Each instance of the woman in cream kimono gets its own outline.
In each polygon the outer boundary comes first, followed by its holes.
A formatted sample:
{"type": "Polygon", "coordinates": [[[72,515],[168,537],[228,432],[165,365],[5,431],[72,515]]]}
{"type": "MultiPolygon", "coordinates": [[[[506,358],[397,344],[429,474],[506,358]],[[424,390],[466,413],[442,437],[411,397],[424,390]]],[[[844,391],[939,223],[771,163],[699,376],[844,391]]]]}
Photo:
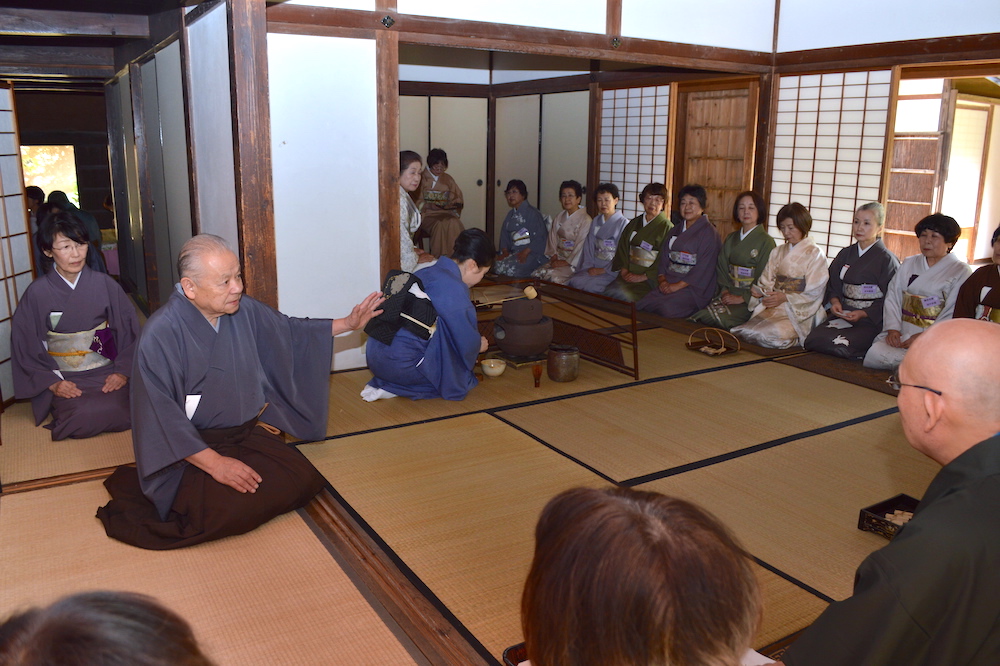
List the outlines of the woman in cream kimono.
{"type": "Polygon", "coordinates": [[[951,252],[961,233],[961,228],[953,218],[937,213],[924,218],[915,226],[915,233],[919,239],[920,253],[904,260],[889,285],[885,300],[882,331],[875,339],[864,360],[864,365],[869,368],[893,370],[899,366],[914,339],[933,324],[951,318],[960,288],[972,272],[972,268],[951,252]]]}
{"type": "Polygon", "coordinates": [[[563,209],[552,222],[547,241],[546,254],[549,258],[549,262],[534,271],[532,276],[560,284],[565,284],[578,268],[582,259],[584,245],[593,220],[585,208],[581,208],[582,194],[582,186],[577,180],[567,180],[560,185],[560,201],[563,209]]]}
{"type": "Polygon", "coordinates": [[[427,168],[422,172],[420,184],[420,197],[418,203],[421,213],[421,229],[429,238],[429,253],[437,257],[448,256],[452,253],[455,241],[464,228],[460,217],[464,206],[463,194],[455,179],[445,172],[449,167],[447,154],[441,148],[432,148],[427,155],[427,168]]]}
{"type": "Polygon", "coordinates": [[[400,174],[399,178],[400,192],[400,260],[401,270],[411,273],[418,269],[432,265],[436,258],[432,255],[415,246],[413,241],[414,235],[421,225],[421,215],[410,194],[418,189],[421,181],[421,172],[422,162],[419,154],[413,151],[400,151],[400,174]]]}
{"type": "Polygon", "coordinates": [[[733,328],[731,332],[749,342],[763,347],[783,349],[802,344],[814,324],[821,307],[829,275],[825,256],[808,235],[813,220],[804,205],[794,202],[781,207],[776,217],[778,228],[786,242],[771,253],[759,282],[751,288],[751,296],[748,306],[753,313],[749,321],[733,328]]]}

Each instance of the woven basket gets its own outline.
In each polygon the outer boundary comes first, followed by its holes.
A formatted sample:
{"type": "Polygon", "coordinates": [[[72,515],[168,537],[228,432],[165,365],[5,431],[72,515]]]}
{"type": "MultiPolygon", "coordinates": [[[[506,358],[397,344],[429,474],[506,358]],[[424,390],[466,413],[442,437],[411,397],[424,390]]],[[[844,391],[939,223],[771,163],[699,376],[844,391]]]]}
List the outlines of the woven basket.
{"type": "Polygon", "coordinates": [[[686,345],[688,349],[696,351],[712,356],[717,356],[740,351],[741,347],[739,339],[729,332],[718,328],[706,327],[695,330],[690,334],[686,345]]]}

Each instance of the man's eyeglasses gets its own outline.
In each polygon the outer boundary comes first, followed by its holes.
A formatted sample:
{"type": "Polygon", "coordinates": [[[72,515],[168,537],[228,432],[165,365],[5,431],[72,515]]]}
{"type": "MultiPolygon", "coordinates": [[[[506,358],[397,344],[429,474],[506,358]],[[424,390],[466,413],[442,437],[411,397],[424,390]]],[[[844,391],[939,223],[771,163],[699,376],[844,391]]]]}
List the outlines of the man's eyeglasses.
{"type": "Polygon", "coordinates": [[[886,381],[896,392],[900,391],[903,386],[906,386],[921,389],[929,391],[939,396],[944,394],[940,391],[929,387],[918,385],[900,382],[895,374],[892,374],[886,381]]]}

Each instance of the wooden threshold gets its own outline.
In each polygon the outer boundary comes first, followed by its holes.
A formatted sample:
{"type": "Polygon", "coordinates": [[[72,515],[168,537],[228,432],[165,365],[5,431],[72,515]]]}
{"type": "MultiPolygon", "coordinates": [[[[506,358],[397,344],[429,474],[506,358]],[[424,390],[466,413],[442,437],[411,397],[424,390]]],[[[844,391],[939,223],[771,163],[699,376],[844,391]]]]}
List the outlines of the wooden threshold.
{"type": "Polygon", "coordinates": [[[305,507],[305,512],[329,541],[331,547],[399,626],[425,658],[432,664],[463,666],[493,665],[499,663],[495,658],[489,658],[482,653],[483,648],[473,644],[454,620],[450,619],[401,567],[384,545],[378,542],[339,498],[326,488],[305,507]]]}
{"type": "Polygon", "coordinates": [[[115,471],[118,466],[112,466],[98,469],[72,473],[37,479],[15,482],[3,485],[0,494],[7,495],[78,483],[105,478],[115,471]]]}

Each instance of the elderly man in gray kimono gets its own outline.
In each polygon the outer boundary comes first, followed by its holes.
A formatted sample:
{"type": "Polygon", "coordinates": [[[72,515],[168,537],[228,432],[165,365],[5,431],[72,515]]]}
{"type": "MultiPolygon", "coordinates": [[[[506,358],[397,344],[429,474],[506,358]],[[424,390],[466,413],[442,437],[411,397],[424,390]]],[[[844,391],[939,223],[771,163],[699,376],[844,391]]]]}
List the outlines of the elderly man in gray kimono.
{"type": "Polygon", "coordinates": [[[290,318],[243,294],[239,259],[222,238],[205,234],[190,239],[182,248],[178,262],[180,281],[167,303],[151,316],[138,343],[132,379],[132,424],[137,467],[120,466],[105,483],[113,499],[97,512],[109,536],[136,546],[157,550],[183,547],[252,530],[275,516],[303,506],[321,489],[325,481],[297,449],[285,443],[282,430],[302,439],[323,438],[326,430],[333,335],[361,328],[378,312],[382,297],[373,292],[344,319],[324,320],[290,318]]]}

